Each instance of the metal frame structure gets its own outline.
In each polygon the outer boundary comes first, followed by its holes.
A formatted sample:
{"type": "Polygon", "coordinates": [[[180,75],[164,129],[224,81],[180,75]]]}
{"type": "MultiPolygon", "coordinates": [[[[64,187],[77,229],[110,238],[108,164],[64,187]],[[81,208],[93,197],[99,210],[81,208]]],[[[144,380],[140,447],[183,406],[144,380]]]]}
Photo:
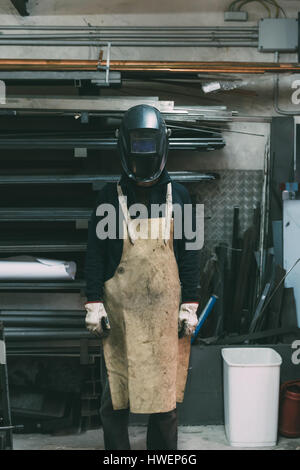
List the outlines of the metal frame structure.
{"type": "MultiPolygon", "coordinates": [[[[62,34],[40,38],[36,34],[31,38],[4,34],[0,35],[0,45],[18,43],[29,46],[32,40],[35,45],[46,45],[53,41],[55,45],[67,46],[79,43],[84,46],[95,45],[100,48],[106,46],[106,56],[104,60],[102,50],[97,61],[70,61],[28,61],[24,59],[0,62],[0,79],[12,82],[41,83],[71,81],[77,86],[85,82],[102,87],[120,85],[123,72],[112,70],[111,46],[118,43],[136,45],[142,35],[146,36],[144,43],[169,46],[181,41],[182,45],[199,43],[206,44],[212,39],[220,44],[223,35],[228,43],[236,40],[236,28],[222,29],[214,40],[214,31],[208,30],[190,32],[182,30],[166,32],[164,38],[157,37],[158,31],[142,30],[138,34],[122,31],[120,35],[116,30],[103,35],[103,31],[99,30],[93,33],[87,27],[80,36],[75,28],[74,37],[66,37],[62,34]]],[[[5,324],[9,355],[55,356],[80,357],[81,364],[88,364],[93,358],[101,354],[99,344],[84,327],[84,312],[48,311],[26,311],[21,309],[16,311],[8,310],[0,311],[0,318],[5,324]]],[[[189,121],[195,124],[200,120],[227,122],[232,119],[232,114],[223,107],[210,107],[204,106],[175,108],[171,103],[163,111],[164,117],[175,129],[170,141],[170,149],[206,150],[224,147],[225,143],[220,132],[192,127],[180,128],[178,121],[189,121]]],[[[79,148],[92,149],[116,149],[116,139],[99,135],[79,134],[67,136],[63,134],[11,134],[0,135],[0,149],[75,149],[79,148]]],[[[0,243],[0,251],[4,254],[39,253],[73,253],[80,259],[87,246],[86,242],[80,234],[69,241],[68,233],[66,229],[62,234],[49,240],[49,236],[45,237],[42,232],[34,239],[3,239],[3,234],[0,243]]],[[[24,209],[16,207],[1,207],[0,212],[0,221],[4,222],[67,221],[71,222],[89,218],[91,210],[84,207],[80,209],[55,207],[49,208],[28,207],[24,209]]],[[[0,185],[37,184],[92,184],[94,189],[98,189],[102,183],[120,180],[120,175],[69,174],[11,175],[2,173],[0,177],[0,185]]],[[[29,106],[27,110],[21,105],[18,110],[1,107],[1,112],[21,116],[44,114],[83,117],[88,120],[89,116],[120,118],[127,109],[137,103],[135,99],[122,109],[114,102],[113,112],[105,102],[104,109],[90,109],[83,103],[83,110],[71,109],[33,109],[29,106]]],[[[16,291],[23,292],[83,292],[85,281],[81,279],[69,282],[0,282],[0,292],[16,291]]],[[[176,181],[189,182],[214,181],[218,175],[195,172],[171,172],[170,177],[176,181]]],[[[249,29],[245,34],[245,42],[253,41],[253,31],[249,29]]],[[[164,105],[156,99],[154,105],[164,105]]]]}

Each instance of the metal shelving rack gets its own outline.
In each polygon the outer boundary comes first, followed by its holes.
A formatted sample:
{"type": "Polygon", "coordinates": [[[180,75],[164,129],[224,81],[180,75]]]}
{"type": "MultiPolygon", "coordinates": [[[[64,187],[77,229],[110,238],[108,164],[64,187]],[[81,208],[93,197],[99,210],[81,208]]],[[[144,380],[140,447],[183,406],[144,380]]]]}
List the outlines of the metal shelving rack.
{"type": "MultiPolygon", "coordinates": [[[[18,154],[23,151],[23,163],[17,163],[13,169],[2,171],[0,177],[0,192],[13,195],[20,187],[30,192],[39,186],[55,193],[55,189],[65,184],[71,192],[72,186],[87,185],[89,192],[97,191],[107,183],[118,182],[120,175],[93,171],[94,162],[83,171],[76,169],[75,161],[86,162],[95,150],[109,151],[117,149],[117,142],[110,127],[103,135],[86,131],[92,119],[120,119],[125,110],[137,103],[142,97],[132,97],[132,104],[124,103],[128,98],[111,97],[112,112],[107,105],[109,98],[104,99],[104,105],[96,108],[90,99],[91,108],[86,107],[82,94],[87,91],[87,99],[99,94],[100,88],[119,87],[122,83],[122,73],[110,70],[110,42],[97,42],[97,47],[106,46],[106,58],[104,67],[102,62],[103,50],[100,54],[98,71],[78,70],[0,70],[0,79],[11,85],[36,84],[48,85],[71,84],[80,90],[80,100],[58,102],[57,108],[53,109],[53,101],[49,100],[46,109],[30,108],[30,100],[20,104],[14,109],[14,101],[0,106],[0,118],[8,117],[0,138],[0,148],[5,159],[4,150],[18,154]],[[38,158],[42,171],[36,174],[37,169],[23,168],[28,155],[37,151],[47,151],[51,150],[72,154],[69,172],[59,172],[60,165],[49,171],[42,158],[38,158]],[[54,132],[48,133],[28,130],[22,123],[33,116],[53,122],[57,118],[79,120],[81,132],[77,133],[76,125],[71,134],[58,124],[54,124],[54,132]],[[76,158],[76,149],[85,149],[85,158],[76,158]],[[9,126],[14,126],[14,117],[18,119],[16,128],[9,126]],[[80,109],[75,110],[80,101],[80,109]]],[[[18,197],[13,197],[14,201],[0,205],[0,222],[5,229],[0,237],[0,252],[3,257],[23,254],[60,256],[73,257],[82,260],[87,245],[86,238],[77,228],[78,220],[86,227],[92,209],[84,204],[60,205],[60,198],[56,197],[50,206],[48,200],[46,205],[38,199],[36,204],[27,204],[23,201],[18,206],[18,197]],[[16,230],[17,235],[10,236],[10,227],[34,224],[51,224],[65,224],[61,232],[51,238],[51,232],[46,236],[42,230],[34,238],[21,228],[16,230]],[[75,224],[74,236],[71,240],[66,225],[75,224]]],[[[0,312],[0,316],[7,324],[8,354],[79,356],[82,364],[88,364],[93,356],[100,354],[99,343],[85,330],[84,325],[75,329],[71,323],[54,328],[52,319],[46,328],[43,324],[44,312],[28,312],[21,307],[16,311],[0,312]],[[31,321],[31,327],[25,327],[26,317],[31,321]]],[[[212,150],[224,147],[225,142],[220,132],[188,126],[206,120],[212,122],[232,121],[232,114],[223,107],[192,106],[175,108],[173,102],[160,102],[158,98],[145,97],[145,102],[164,108],[164,116],[174,133],[170,139],[170,150],[212,150]],[[180,121],[185,124],[181,128],[180,121]]],[[[80,276],[73,281],[55,282],[30,281],[0,282],[0,293],[22,292],[57,293],[67,292],[84,294],[85,282],[80,276]]],[[[213,182],[219,175],[198,172],[179,171],[170,173],[172,180],[184,183],[213,182]]],[[[57,310],[51,314],[60,323],[66,313],[57,310]]],[[[82,318],[85,312],[77,311],[82,318]]]]}

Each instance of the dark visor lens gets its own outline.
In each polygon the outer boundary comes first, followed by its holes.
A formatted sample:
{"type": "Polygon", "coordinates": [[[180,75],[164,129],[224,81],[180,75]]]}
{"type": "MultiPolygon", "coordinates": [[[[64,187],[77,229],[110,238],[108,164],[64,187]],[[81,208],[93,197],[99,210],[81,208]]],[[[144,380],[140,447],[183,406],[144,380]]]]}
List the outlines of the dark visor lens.
{"type": "Polygon", "coordinates": [[[140,154],[143,153],[155,153],[156,151],[156,143],[155,139],[149,138],[139,138],[141,139],[132,138],[131,141],[131,152],[140,154]]]}
{"type": "Polygon", "coordinates": [[[156,174],[159,169],[160,160],[159,157],[150,155],[146,156],[132,156],[132,154],[129,158],[129,166],[132,173],[138,178],[150,178],[156,174]]]}

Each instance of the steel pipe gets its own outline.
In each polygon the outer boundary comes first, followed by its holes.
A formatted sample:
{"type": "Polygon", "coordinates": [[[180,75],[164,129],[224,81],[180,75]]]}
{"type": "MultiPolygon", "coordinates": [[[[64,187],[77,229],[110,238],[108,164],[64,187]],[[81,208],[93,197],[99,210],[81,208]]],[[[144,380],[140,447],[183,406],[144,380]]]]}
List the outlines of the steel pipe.
{"type": "MultiPolygon", "coordinates": [[[[30,36],[21,34],[8,34],[0,35],[0,43],[3,40],[22,40],[26,41],[33,40],[42,40],[49,39],[54,40],[68,39],[88,41],[91,40],[108,41],[110,42],[114,39],[119,39],[123,41],[125,39],[139,39],[141,36],[137,33],[128,32],[130,33],[111,33],[107,34],[91,32],[87,34],[80,34],[76,33],[72,34],[35,34],[30,36]]],[[[242,38],[251,39],[258,39],[258,32],[248,32],[242,33],[233,31],[231,32],[216,32],[212,31],[202,32],[192,32],[188,31],[179,35],[173,32],[167,33],[156,33],[154,34],[150,32],[143,35],[143,39],[153,40],[158,39],[173,39],[175,38],[179,41],[186,38],[193,38],[191,39],[200,38],[211,38],[211,40],[217,39],[236,39],[241,40],[242,38]]]]}
{"type": "Polygon", "coordinates": [[[84,329],[55,329],[45,328],[41,329],[19,328],[14,328],[10,327],[5,329],[5,335],[8,340],[30,340],[53,339],[85,339],[93,338],[91,333],[84,329]]]}
{"type": "MultiPolygon", "coordinates": [[[[82,289],[84,289],[86,284],[85,281],[81,281],[57,282],[54,283],[50,282],[4,282],[0,281],[0,291],[54,291],[79,291],[82,289]]],[[[26,251],[34,251],[35,247],[29,246],[26,251]]],[[[12,249],[11,248],[10,252],[17,251],[13,249],[12,249]]],[[[23,251],[18,249],[16,250],[18,251],[23,251]]]]}
{"type": "Polygon", "coordinates": [[[44,316],[53,318],[54,317],[72,317],[70,318],[79,317],[83,317],[85,314],[85,310],[27,310],[23,309],[19,310],[5,309],[0,309],[0,322],[2,316],[15,317],[22,316],[29,317],[27,316],[36,317],[40,317],[44,316]]]}
{"type": "MultiPolygon", "coordinates": [[[[117,143],[116,139],[75,139],[55,139],[39,138],[33,139],[19,138],[15,137],[10,139],[4,138],[4,139],[0,137],[0,148],[20,148],[24,149],[47,148],[55,149],[59,148],[63,149],[68,148],[70,149],[75,148],[86,148],[93,149],[112,150],[117,148],[117,143]]],[[[193,138],[187,137],[189,138],[170,138],[169,146],[171,150],[178,150],[184,148],[188,149],[193,148],[222,147],[226,144],[222,137],[215,137],[193,138]]]]}
{"type": "Polygon", "coordinates": [[[58,31],[114,31],[161,31],[161,30],[168,31],[189,31],[193,30],[200,31],[249,31],[258,31],[258,26],[185,26],[128,26],[75,26],[67,25],[69,26],[36,25],[0,25],[0,30],[36,30],[41,31],[45,30],[58,31]]]}
{"type": "MultiPolygon", "coordinates": [[[[55,243],[50,243],[32,242],[23,244],[19,243],[6,242],[0,241],[0,251],[4,253],[26,253],[30,252],[33,253],[56,252],[85,252],[87,247],[87,242],[78,243],[74,243],[70,242],[62,243],[59,242],[55,243]]],[[[63,288],[66,290],[75,288],[75,285],[73,285],[73,281],[69,281],[70,288],[66,282],[63,288]]],[[[44,283],[44,288],[40,287],[41,290],[45,288],[47,291],[47,283],[44,283]]],[[[30,289],[36,289],[33,282],[30,289]]],[[[49,283],[49,288],[54,287],[54,284],[49,283]]],[[[4,283],[0,282],[0,290],[4,283]]],[[[20,282],[20,290],[22,289],[20,282]]],[[[56,290],[59,286],[53,289],[56,290]]],[[[16,283],[12,284],[16,286],[16,283]]],[[[9,284],[12,285],[11,281],[9,284]]],[[[23,283],[27,285],[27,283],[23,283]]]]}
{"type": "Polygon", "coordinates": [[[13,317],[0,315],[0,320],[4,325],[5,329],[11,327],[15,326],[20,327],[58,327],[75,328],[73,327],[84,328],[85,324],[84,316],[81,318],[62,318],[58,317],[54,318],[45,317],[39,318],[24,317],[18,316],[13,317]]]}
{"type": "MultiPolygon", "coordinates": [[[[127,47],[150,47],[154,46],[159,47],[229,47],[258,47],[258,41],[249,42],[245,42],[224,41],[226,40],[218,41],[169,41],[171,42],[163,41],[124,41],[112,40],[110,45],[120,47],[122,46],[127,47]]],[[[70,46],[74,47],[81,46],[88,47],[93,46],[98,47],[105,44],[98,41],[78,41],[74,40],[64,41],[47,40],[43,41],[41,40],[37,41],[33,40],[6,40],[0,39],[0,45],[4,46],[17,46],[15,45],[24,46],[49,47],[56,46],[70,46]]]]}
{"type": "MultiPolygon", "coordinates": [[[[116,174],[106,175],[80,175],[75,175],[0,175],[0,185],[3,184],[72,184],[104,182],[116,182],[120,180],[120,175],[116,174]]],[[[196,172],[182,171],[184,172],[169,172],[171,179],[175,181],[180,181],[191,182],[212,180],[216,179],[215,175],[196,172]]]]}

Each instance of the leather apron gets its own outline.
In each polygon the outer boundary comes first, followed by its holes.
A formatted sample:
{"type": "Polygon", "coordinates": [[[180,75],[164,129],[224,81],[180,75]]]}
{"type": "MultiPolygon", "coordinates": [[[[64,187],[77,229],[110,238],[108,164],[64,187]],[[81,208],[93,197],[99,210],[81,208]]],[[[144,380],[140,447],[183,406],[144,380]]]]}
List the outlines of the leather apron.
{"type": "Polygon", "coordinates": [[[109,336],[103,340],[103,348],[113,406],[115,410],[129,408],[132,413],[154,413],[167,412],[176,408],[176,401],[183,402],[190,352],[190,336],[178,340],[178,319],[181,289],[177,264],[173,249],[172,188],[168,182],[165,217],[149,219],[130,219],[126,200],[118,183],[117,187],[119,203],[124,217],[124,235],[122,257],[113,277],[104,283],[104,302],[111,328],[109,336]]]}

